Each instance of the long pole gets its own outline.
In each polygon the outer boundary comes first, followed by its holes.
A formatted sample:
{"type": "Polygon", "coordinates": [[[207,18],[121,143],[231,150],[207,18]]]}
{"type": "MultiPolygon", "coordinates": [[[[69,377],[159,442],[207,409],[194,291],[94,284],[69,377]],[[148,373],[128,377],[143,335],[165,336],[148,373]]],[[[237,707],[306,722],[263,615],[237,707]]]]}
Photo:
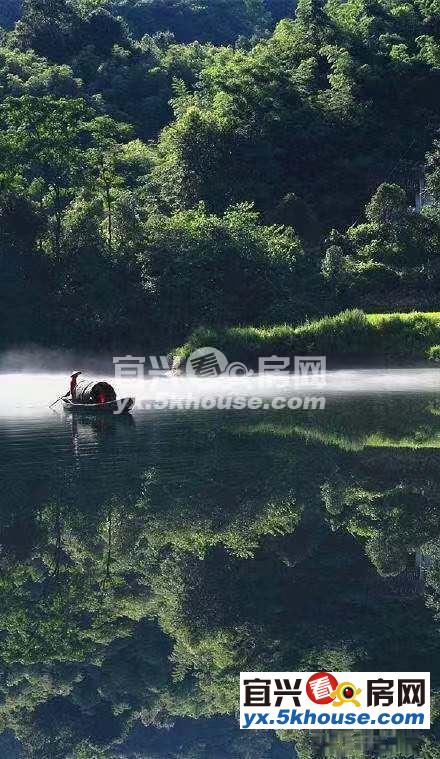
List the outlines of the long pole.
{"type": "Polygon", "coordinates": [[[57,403],[61,400],[63,400],[65,396],[62,396],[60,397],[54,402],[48,407],[51,408],[57,403]]]}

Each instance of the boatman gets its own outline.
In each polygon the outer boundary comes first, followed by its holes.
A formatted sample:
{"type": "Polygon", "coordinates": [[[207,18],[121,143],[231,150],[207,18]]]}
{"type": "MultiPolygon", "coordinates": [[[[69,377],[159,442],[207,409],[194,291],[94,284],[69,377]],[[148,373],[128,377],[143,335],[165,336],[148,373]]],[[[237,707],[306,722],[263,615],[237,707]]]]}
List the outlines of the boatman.
{"type": "Polygon", "coordinates": [[[74,401],[76,400],[76,395],[77,377],[83,372],[79,371],[75,371],[75,372],[71,374],[70,386],[70,390],[67,394],[66,397],[70,396],[73,402],[74,401]]]}

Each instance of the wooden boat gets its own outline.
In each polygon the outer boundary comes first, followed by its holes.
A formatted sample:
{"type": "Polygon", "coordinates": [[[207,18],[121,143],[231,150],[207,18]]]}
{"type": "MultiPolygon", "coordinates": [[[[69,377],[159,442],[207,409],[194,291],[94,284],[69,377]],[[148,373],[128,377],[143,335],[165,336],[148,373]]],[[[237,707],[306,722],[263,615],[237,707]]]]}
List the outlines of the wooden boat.
{"type": "Polygon", "coordinates": [[[100,403],[88,403],[74,402],[69,399],[63,398],[64,411],[91,413],[103,413],[108,412],[113,413],[124,414],[130,412],[135,403],[135,398],[126,398],[100,403]]]}

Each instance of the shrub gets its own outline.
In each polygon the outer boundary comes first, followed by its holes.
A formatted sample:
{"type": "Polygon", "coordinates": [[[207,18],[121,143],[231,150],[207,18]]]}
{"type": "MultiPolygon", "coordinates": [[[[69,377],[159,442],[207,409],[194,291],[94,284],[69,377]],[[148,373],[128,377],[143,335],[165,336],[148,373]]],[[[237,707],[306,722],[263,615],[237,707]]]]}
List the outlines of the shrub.
{"type": "Polygon", "coordinates": [[[440,360],[440,345],[435,345],[430,347],[427,351],[427,355],[428,359],[432,361],[439,362],[440,360]]]}

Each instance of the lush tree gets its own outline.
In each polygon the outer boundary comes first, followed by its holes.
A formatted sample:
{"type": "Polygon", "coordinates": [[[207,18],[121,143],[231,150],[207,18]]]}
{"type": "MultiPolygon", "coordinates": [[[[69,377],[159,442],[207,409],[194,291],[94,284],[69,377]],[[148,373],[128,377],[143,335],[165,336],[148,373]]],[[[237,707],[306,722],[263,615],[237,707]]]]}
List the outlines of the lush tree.
{"type": "Polygon", "coordinates": [[[296,285],[301,275],[302,249],[292,232],[278,227],[265,227],[259,221],[258,216],[248,204],[229,208],[221,218],[206,212],[203,207],[169,216],[157,215],[147,221],[144,248],[139,257],[144,285],[152,294],[152,317],[159,330],[166,325],[170,337],[178,332],[185,335],[192,326],[242,323],[247,319],[264,323],[286,308],[293,310],[301,307],[301,299],[295,296],[296,285]]]}
{"type": "Polygon", "coordinates": [[[1,105],[0,118],[3,128],[1,139],[3,151],[3,165],[5,181],[12,181],[23,186],[34,181],[33,187],[37,195],[42,209],[46,209],[53,221],[49,228],[53,252],[59,258],[61,254],[62,236],[62,213],[69,196],[79,184],[84,168],[84,149],[86,145],[86,122],[92,113],[84,101],[65,99],[57,101],[49,97],[37,98],[30,96],[23,96],[19,98],[9,98],[1,105]]]}
{"type": "Polygon", "coordinates": [[[393,292],[395,306],[404,305],[414,299],[421,301],[427,309],[434,304],[440,274],[439,263],[440,225],[435,214],[417,211],[410,207],[408,196],[402,188],[396,185],[382,184],[367,205],[365,211],[367,222],[351,226],[344,235],[333,231],[328,239],[322,264],[322,272],[336,296],[347,305],[362,303],[368,309],[378,308],[388,293],[393,292]]]}
{"type": "Polygon", "coordinates": [[[23,49],[31,48],[41,55],[56,61],[64,61],[72,51],[75,28],[76,17],[72,9],[66,0],[23,0],[23,6],[21,18],[16,27],[16,37],[18,45],[23,49]]]}

